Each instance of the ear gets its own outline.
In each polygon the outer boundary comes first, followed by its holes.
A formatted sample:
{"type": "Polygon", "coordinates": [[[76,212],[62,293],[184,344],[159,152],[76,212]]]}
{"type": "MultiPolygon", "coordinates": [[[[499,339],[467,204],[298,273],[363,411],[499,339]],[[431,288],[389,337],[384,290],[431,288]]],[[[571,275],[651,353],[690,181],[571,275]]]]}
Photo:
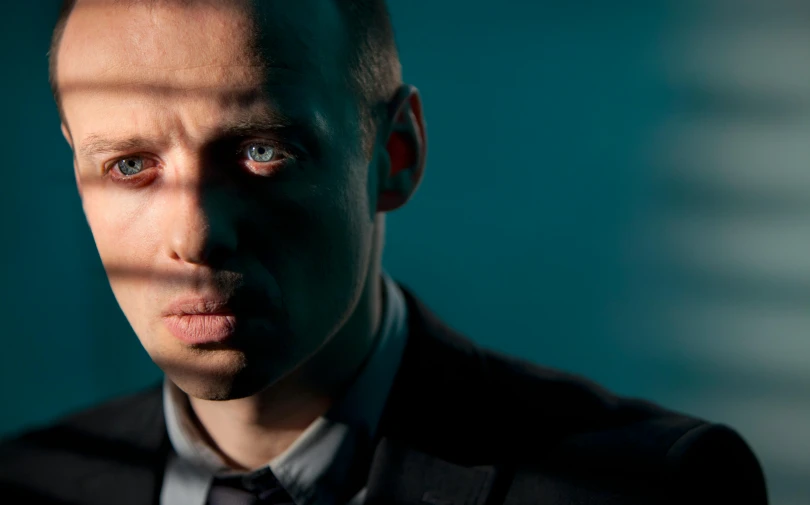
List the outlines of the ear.
{"type": "Polygon", "coordinates": [[[75,153],[73,149],[73,144],[72,137],[69,130],[63,121],[61,124],[61,131],[64,138],[71,148],[71,151],[74,152],[73,163],[74,175],[80,198],[82,194],[81,184],[81,180],[78,169],[75,153]]]}
{"type": "Polygon", "coordinates": [[[378,138],[385,146],[384,151],[390,163],[381,163],[379,178],[377,212],[386,212],[394,210],[402,206],[411,198],[422,179],[426,161],[426,135],[421,98],[417,89],[413,86],[403,85],[389,104],[387,120],[381,127],[382,131],[378,138]]]}

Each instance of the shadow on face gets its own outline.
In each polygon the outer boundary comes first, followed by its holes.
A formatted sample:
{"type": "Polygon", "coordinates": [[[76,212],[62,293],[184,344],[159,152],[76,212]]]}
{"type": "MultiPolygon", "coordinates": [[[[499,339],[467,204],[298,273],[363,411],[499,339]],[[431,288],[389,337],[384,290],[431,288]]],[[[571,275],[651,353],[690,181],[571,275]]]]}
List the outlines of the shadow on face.
{"type": "Polygon", "coordinates": [[[375,249],[376,177],[363,150],[358,106],[345,74],[348,50],[341,17],[332,1],[262,2],[257,9],[245,2],[110,2],[87,0],[78,2],[67,22],[58,55],[58,81],[67,137],[73,148],[76,177],[86,216],[117,301],[150,356],[185,392],[201,398],[228,399],[254,394],[298,367],[339,332],[367,334],[371,310],[369,273],[379,253],[375,249]]]}

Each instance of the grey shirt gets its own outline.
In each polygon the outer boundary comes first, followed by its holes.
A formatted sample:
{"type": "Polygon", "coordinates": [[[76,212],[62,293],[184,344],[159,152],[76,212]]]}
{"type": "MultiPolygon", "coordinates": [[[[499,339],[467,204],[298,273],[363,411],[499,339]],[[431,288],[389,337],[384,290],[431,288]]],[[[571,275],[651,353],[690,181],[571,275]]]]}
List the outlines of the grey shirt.
{"type": "MultiPolygon", "coordinates": [[[[347,505],[340,497],[355,491],[346,487],[350,481],[348,477],[354,465],[365,463],[369,457],[370,446],[401,359],[407,337],[407,310],[402,293],[394,281],[383,271],[385,303],[375,347],[361,372],[342,398],[323,416],[315,420],[287,450],[267,464],[298,505],[347,505]]],[[[164,401],[165,419],[169,437],[175,452],[167,462],[161,494],[161,505],[204,505],[213,479],[218,475],[231,475],[235,473],[205,441],[192,421],[188,397],[167,378],[164,382],[164,401]]],[[[361,488],[347,504],[359,505],[364,502],[365,488],[361,488]]]]}

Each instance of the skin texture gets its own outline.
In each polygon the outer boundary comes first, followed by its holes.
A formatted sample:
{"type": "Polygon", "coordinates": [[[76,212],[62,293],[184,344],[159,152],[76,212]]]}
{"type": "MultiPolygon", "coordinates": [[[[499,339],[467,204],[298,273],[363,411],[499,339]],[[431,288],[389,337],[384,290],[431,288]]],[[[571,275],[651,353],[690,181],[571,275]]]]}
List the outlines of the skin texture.
{"type": "Polygon", "coordinates": [[[84,211],[117,301],[149,356],[189,397],[200,424],[212,443],[235,468],[258,468],[288,447],[354,376],[368,354],[381,317],[380,258],[384,233],[384,213],[406,204],[421,180],[425,159],[425,133],[419,94],[405,85],[391,98],[388,115],[378,129],[371,154],[363,149],[358,100],[347,84],[348,39],[337,8],[330,0],[249,3],[240,1],[192,2],[114,2],[87,0],[78,2],[67,23],[58,54],[57,79],[65,121],[61,128],[74,153],[74,169],[84,211]],[[167,330],[164,316],[171,303],[187,297],[217,297],[234,301],[239,322],[236,337],[226,342],[193,345],[180,341],[167,330]],[[247,156],[251,146],[274,152],[271,161],[258,162],[247,156]],[[134,176],[121,173],[121,160],[137,168],[134,176]]]}

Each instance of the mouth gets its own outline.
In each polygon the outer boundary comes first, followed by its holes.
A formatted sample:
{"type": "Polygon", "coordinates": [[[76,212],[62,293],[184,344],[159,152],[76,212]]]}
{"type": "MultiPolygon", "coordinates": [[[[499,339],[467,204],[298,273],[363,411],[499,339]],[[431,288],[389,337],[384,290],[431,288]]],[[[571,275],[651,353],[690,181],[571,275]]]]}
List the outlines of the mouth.
{"type": "Polygon", "coordinates": [[[232,292],[227,293],[211,292],[201,295],[194,295],[177,298],[168,305],[162,314],[162,321],[167,330],[177,339],[187,345],[211,347],[204,344],[212,344],[214,348],[220,348],[220,344],[227,346],[235,345],[240,346],[248,343],[244,339],[256,340],[257,336],[263,336],[261,340],[265,341],[277,340],[287,333],[286,324],[286,317],[280,297],[272,296],[263,289],[258,289],[242,286],[232,292]]]}
{"type": "Polygon", "coordinates": [[[231,300],[220,298],[190,298],[174,301],[163,315],[163,321],[170,333],[184,343],[194,345],[225,342],[233,337],[236,333],[238,322],[231,300]]]}

